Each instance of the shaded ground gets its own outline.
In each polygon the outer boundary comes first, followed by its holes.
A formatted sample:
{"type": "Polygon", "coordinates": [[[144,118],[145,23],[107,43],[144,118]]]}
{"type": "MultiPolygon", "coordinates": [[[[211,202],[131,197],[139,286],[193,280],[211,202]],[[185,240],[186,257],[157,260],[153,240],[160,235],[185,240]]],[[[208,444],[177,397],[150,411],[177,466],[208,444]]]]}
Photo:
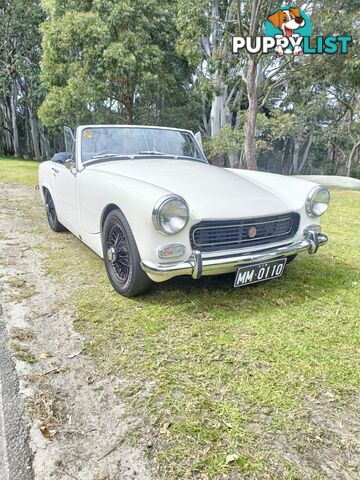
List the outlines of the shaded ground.
{"type": "Polygon", "coordinates": [[[130,417],[113,392],[122,386],[122,378],[110,375],[98,364],[95,368],[91,359],[83,353],[84,337],[73,330],[76,314],[72,299],[72,285],[56,285],[54,279],[44,271],[41,254],[36,250],[39,244],[56,243],[56,239],[34,232],[34,218],[31,213],[33,207],[38,220],[43,223],[45,218],[40,215],[38,194],[28,187],[2,184],[0,192],[0,240],[1,256],[0,279],[0,300],[3,310],[3,318],[6,322],[11,348],[16,358],[21,391],[31,423],[31,444],[34,454],[35,480],[54,479],[102,480],[149,479],[153,477],[141,446],[129,445],[127,438],[142,419],[130,417]],[[26,205],[25,213],[22,207],[26,205]]]}

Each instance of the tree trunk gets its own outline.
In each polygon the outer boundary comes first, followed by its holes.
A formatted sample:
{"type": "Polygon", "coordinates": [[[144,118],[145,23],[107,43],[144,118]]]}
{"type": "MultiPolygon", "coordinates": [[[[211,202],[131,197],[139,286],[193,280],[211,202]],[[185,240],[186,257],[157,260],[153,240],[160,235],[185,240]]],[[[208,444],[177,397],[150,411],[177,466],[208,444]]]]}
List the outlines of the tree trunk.
{"type": "Polygon", "coordinates": [[[228,156],[229,164],[230,168],[237,168],[237,167],[239,164],[240,152],[231,152],[233,153],[229,153],[228,156]]]}
{"type": "Polygon", "coordinates": [[[12,150],[12,144],[13,146],[12,139],[11,124],[9,123],[7,106],[4,102],[4,105],[2,107],[0,103],[0,113],[1,123],[3,126],[2,128],[1,135],[3,135],[3,139],[4,150],[5,154],[9,154],[12,150]]]}
{"type": "Polygon", "coordinates": [[[223,101],[222,96],[217,96],[213,99],[212,104],[210,118],[210,127],[211,137],[215,137],[219,132],[221,128],[221,118],[222,114],[221,114],[223,106],[223,101]]]}
{"type": "Polygon", "coordinates": [[[294,139],[294,146],[293,157],[292,174],[296,174],[298,173],[299,165],[299,160],[300,146],[300,142],[298,138],[298,137],[295,136],[294,139]]]}
{"type": "Polygon", "coordinates": [[[49,142],[45,135],[45,134],[42,127],[39,125],[40,142],[41,148],[41,159],[43,160],[47,160],[50,158],[49,149],[49,142]]]}
{"type": "Polygon", "coordinates": [[[38,125],[33,113],[33,111],[31,107],[29,107],[28,112],[29,110],[29,115],[30,125],[32,140],[33,145],[34,155],[37,160],[41,160],[41,155],[39,142],[38,125]]]}
{"type": "Polygon", "coordinates": [[[6,133],[7,133],[6,137],[7,149],[7,154],[9,155],[13,150],[12,128],[11,119],[11,114],[10,101],[7,99],[4,104],[4,112],[5,120],[6,120],[5,124],[7,128],[6,133]]]}
{"type": "Polygon", "coordinates": [[[15,81],[13,81],[11,97],[10,98],[11,121],[12,125],[12,134],[14,155],[17,159],[20,155],[19,140],[19,135],[18,131],[16,114],[17,100],[17,91],[15,81]]]}
{"type": "Polygon", "coordinates": [[[335,175],[337,175],[338,165],[337,167],[336,152],[336,147],[334,143],[331,143],[330,147],[331,153],[331,163],[330,167],[331,169],[330,174],[335,175]]]}
{"type": "Polygon", "coordinates": [[[285,168],[287,157],[287,152],[290,141],[288,137],[285,140],[282,153],[280,169],[280,173],[282,174],[286,174],[287,172],[285,168]]]}
{"type": "Polygon", "coordinates": [[[28,109],[26,109],[24,113],[25,113],[24,121],[23,126],[24,124],[25,142],[25,147],[23,155],[29,158],[34,158],[34,154],[32,142],[31,137],[30,121],[28,109]]]}
{"type": "MultiPolygon", "coordinates": [[[[212,104],[210,116],[210,129],[211,137],[215,137],[224,126],[230,124],[230,114],[228,106],[228,102],[233,93],[232,91],[229,96],[227,86],[226,86],[221,80],[216,81],[217,85],[217,89],[223,93],[221,95],[217,95],[212,101],[212,104]]],[[[216,77],[220,74],[216,73],[216,77]]]]}
{"type": "Polygon", "coordinates": [[[346,174],[349,178],[351,174],[353,160],[357,151],[357,150],[360,146],[360,141],[353,146],[353,147],[350,154],[347,165],[347,170],[346,174]]]}
{"type": "Polygon", "coordinates": [[[245,143],[245,153],[247,168],[250,170],[256,170],[255,141],[255,134],[258,102],[256,81],[257,67],[258,62],[257,57],[250,55],[248,63],[247,80],[247,84],[248,100],[249,102],[245,143]]]}
{"type": "Polygon", "coordinates": [[[304,152],[302,160],[297,173],[301,173],[307,161],[312,143],[313,143],[313,137],[311,134],[309,138],[304,152]]]}

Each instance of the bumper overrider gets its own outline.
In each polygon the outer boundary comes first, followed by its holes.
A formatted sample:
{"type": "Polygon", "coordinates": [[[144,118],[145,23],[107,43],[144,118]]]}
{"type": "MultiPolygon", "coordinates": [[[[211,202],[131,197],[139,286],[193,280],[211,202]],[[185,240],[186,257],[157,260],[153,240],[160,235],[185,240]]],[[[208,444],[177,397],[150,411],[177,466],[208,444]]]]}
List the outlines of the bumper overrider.
{"type": "Polygon", "coordinates": [[[309,254],[315,254],[319,247],[327,243],[328,239],[326,235],[319,232],[320,229],[318,225],[311,225],[304,229],[304,238],[291,244],[271,248],[259,251],[212,257],[203,257],[200,251],[194,250],[188,260],[184,261],[167,263],[155,263],[148,261],[141,261],[142,269],[152,277],[158,281],[163,281],[179,275],[191,275],[193,279],[197,279],[204,275],[214,275],[236,271],[237,267],[249,264],[261,263],[276,259],[294,255],[306,250],[309,254]]]}

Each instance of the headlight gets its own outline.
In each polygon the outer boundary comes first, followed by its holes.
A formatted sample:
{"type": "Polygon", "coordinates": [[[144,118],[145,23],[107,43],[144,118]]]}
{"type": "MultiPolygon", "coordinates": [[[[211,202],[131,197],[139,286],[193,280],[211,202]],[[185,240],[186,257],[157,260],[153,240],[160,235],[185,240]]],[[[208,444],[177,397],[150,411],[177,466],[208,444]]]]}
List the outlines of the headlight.
{"type": "Polygon", "coordinates": [[[187,204],[182,197],[175,195],[167,195],[159,200],[154,207],[152,217],[153,223],[156,229],[162,233],[169,235],[178,233],[184,229],[188,222],[189,218],[189,212],[187,204]]]}
{"type": "Polygon", "coordinates": [[[324,214],[328,208],[330,200],[330,194],[328,190],[324,187],[318,186],[311,190],[307,198],[306,203],[306,208],[308,215],[312,217],[316,217],[320,216],[324,214]]]}

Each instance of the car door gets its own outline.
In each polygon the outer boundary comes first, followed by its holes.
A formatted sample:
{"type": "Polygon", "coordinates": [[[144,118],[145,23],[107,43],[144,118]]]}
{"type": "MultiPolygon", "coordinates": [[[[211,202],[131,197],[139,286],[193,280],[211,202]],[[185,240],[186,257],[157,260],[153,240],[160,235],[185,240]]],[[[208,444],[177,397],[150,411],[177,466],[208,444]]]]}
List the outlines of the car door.
{"type": "Polygon", "coordinates": [[[77,202],[77,177],[78,173],[76,167],[76,155],[75,140],[71,130],[67,127],[64,128],[65,136],[66,150],[72,152],[71,157],[75,166],[69,169],[63,164],[55,164],[52,168],[55,178],[55,205],[60,221],[64,221],[65,225],[69,227],[70,229],[79,227],[79,218],[77,202]]]}

